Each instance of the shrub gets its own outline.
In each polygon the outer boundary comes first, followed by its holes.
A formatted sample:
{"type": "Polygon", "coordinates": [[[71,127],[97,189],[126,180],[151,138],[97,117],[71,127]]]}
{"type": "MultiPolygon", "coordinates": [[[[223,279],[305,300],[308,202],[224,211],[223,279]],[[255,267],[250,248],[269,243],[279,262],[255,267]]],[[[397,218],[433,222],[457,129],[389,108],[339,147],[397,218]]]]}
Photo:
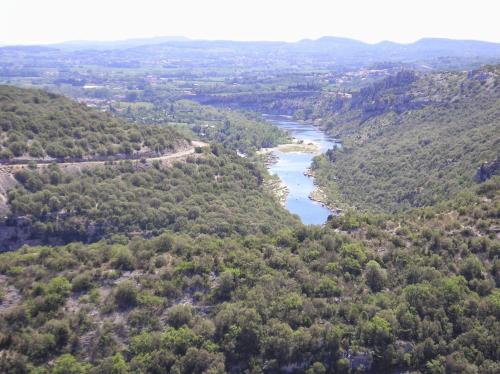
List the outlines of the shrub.
{"type": "Polygon", "coordinates": [[[129,281],[122,281],[116,288],[114,294],[114,300],[117,307],[121,309],[127,309],[133,307],[137,305],[138,297],[138,291],[137,287],[133,282],[129,281]]]}
{"type": "Polygon", "coordinates": [[[72,289],[74,292],[78,292],[87,291],[91,288],[92,284],[92,279],[91,275],[87,272],[85,272],[85,273],[77,275],[72,281],[72,289]]]}
{"type": "Polygon", "coordinates": [[[123,246],[119,246],[121,247],[116,248],[113,261],[112,261],[114,268],[122,270],[133,270],[134,268],[134,259],[132,254],[128,248],[123,246]]]}
{"type": "Polygon", "coordinates": [[[70,354],[64,354],[58,358],[55,362],[54,368],[52,370],[52,374],[83,374],[87,373],[89,369],[89,365],[80,363],[70,354]]]}
{"type": "Polygon", "coordinates": [[[176,328],[178,328],[189,323],[192,317],[192,310],[191,306],[187,305],[183,305],[179,304],[174,306],[169,309],[167,316],[167,320],[170,325],[176,328]]]}
{"type": "Polygon", "coordinates": [[[13,351],[6,350],[2,350],[0,353],[0,373],[19,374],[28,374],[29,372],[27,365],[27,359],[25,356],[13,351]]]}
{"type": "Polygon", "coordinates": [[[367,263],[366,267],[366,271],[365,275],[366,283],[370,288],[373,292],[377,292],[381,291],[384,287],[386,283],[387,279],[387,275],[385,270],[381,268],[379,264],[375,261],[372,260],[367,263]]]}
{"type": "Polygon", "coordinates": [[[16,142],[12,142],[9,146],[9,148],[13,155],[17,157],[22,156],[27,150],[28,149],[26,143],[21,141],[14,141],[16,142]]]}

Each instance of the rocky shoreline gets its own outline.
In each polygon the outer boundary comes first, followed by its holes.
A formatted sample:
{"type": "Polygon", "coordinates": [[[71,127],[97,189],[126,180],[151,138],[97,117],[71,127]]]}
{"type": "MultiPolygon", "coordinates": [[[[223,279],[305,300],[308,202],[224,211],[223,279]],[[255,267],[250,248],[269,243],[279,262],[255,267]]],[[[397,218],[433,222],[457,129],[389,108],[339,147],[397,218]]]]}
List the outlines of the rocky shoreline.
{"type": "Polygon", "coordinates": [[[285,207],[287,198],[289,191],[288,187],[283,183],[279,177],[275,176],[271,176],[265,183],[265,188],[269,190],[275,197],[277,199],[281,206],[285,207]]]}
{"type": "Polygon", "coordinates": [[[272,155],[273,158],[279,158],[273,153],[276,151],[287,153],[303,153],[320,154],[321,150],[320,146],[314,142],[310,141],[306,143],[304,141],[293,138],[291,142],[285,144],[281,144],[275,147],[269,148],[262,148],[256,153],[261,154],[267,154],[272,155]]]}
{"type": "Polygon", "coordinates": [[[314,171],[309,167],[303,174],[308,177],[313,179],[313,182],[316,188],[309,195],[309,199],[316,202],[320,204],[331,211],[333,215],[337,216],[341,214],[343,210],[329,202],[324,191],[318,185],[315,179],[314,171]]]}
{"type": "MultiPolygon", "coordinates": [[[[316,182],[314,172],[310,167],[302,174],[312,179],[315,186],[315,190],[311,192],[308,196],[310,200],[318,203],[332,212],[332,214],[337,216],[341,214],[343,210],[329,202],[324,191],[318,185],[316,182]]],[[[286,206],[286,201],[289,191],[288,187],[284,183],[277,175],[271,175],[264,183],[266,189],[271,192],[282,206],[286,206]]],[[[264,162],[265,166],[268,168],[272,165],[278,162],[279,158],[273,151],[279,147],[274,148],[262,149],[260,153],[265,157],[264,162]]]]}
{"type": "MultiPolygon", "coordinates": [[[[273,147],[260,149],[257,154],[261,156],[267,168],[269,169],[283,157],[288,157],[286,154],[298,153],[311,155],[311,161],[315,155],[321,155],[323,144],[315,139],[322,139],[320,135],[316,138],[307,137],[304,139],[299,139],[294,136],[288,144],[283,144],[273,147]]],[[[340,215],[342,210],[328,201],[326,193],[320,188],[316,182],[313,170],[311,170],[311,165],[303,165],[306,170],[301,172],[306,178],[311,179],[313,192],[309,193],[312,190],[308,181],[307,183],[309,187],[307,191],[304,195],[311,201],[316,203],[327,210],[320,214],[325,214],[340,215]]],[[[276,175],[266,180],[266,188],[270,189],[273,194],[277,197],[281,205],[285,206],[289,193],[289,189],[276,175]]],[[[317,209],[312,207],[310,209],[317,209]]]]}

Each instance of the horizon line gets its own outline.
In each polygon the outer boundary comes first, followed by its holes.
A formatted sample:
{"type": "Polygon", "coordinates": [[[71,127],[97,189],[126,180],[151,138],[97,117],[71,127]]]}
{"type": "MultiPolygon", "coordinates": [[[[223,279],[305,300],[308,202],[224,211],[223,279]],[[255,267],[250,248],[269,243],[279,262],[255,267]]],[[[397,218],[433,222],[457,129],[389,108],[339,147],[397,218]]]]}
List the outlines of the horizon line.
{"type": "Polygon", "coordinates": [[[409,42],[399,42],[388,39],[380,40],[376,42],[369,42],[351,37],[346,36],[326,35],[315,38],[303,38],[291,41],[284,40],[242,39],[218,38],[197,38],[178,35],[156,35],[158,36],[132,37],[120,39],[79,39],[45,42],[40,43],[32,42],[22,42],[18,43],[0,42],[0,47],[33,46],[49,46],[79,44],[107,44],[145,41],[157,39],[173,39],[171,40],[165,40],[164,43],[173,42],[231,42],[254,43],[284,43],[291,44],[309,41],[318,41],[329,38],[336,39],[343,39],[358,42],[369,45],[375,45],[383,43],[390,43],[402,45],[407,45],[416,43],[423,40],[443,40],[460,41],[479,42],[495,44],[500,44],[500,41],[494,41],[482,39],[464,38],[456,38],[432,36],[424,36],[409,42]]]}

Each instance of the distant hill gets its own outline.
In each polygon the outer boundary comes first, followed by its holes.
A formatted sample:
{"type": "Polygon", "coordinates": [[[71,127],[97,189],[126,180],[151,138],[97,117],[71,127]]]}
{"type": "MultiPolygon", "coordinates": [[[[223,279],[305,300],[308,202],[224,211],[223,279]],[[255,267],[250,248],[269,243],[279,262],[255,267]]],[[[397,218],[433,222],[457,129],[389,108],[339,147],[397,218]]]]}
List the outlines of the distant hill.
{"type": "Polygon", "coordinates": [[[325,37],[312,41],[302,41],[296,44],[292,47],[298,50],[305,50],[314,55],[322,55],[337,59],[342,62],[356,62],[363,58],[370,62],[383,61],[399,61],[408,63],[421,61],[423,60],[430,61],[440,58],[492,58],[496,59],[500,58],[500,44],[473,40],[459,40],[436,38],[425,38],[413,43],[403,44],[386,41],[374,44],[368,44],[353,39],[330,37],[325,37]]]}
{"type": "MultiPolygon", "coordinates": [[[[212,40],[192,40],[180,37],[160,37],[156,38],[104,42],[90,41],[77,41],[61,43],[45,47],[16,46],[16,53],[24,52],[24,56],[18,56],[16,61],[23,57],[31,57],[48,53],[53,57],[53,49],[59,50],[56,63],[73,67],[75,62],[93,65],[110,65],[121,64],[125,61],[133,61],[134,68],[155,65],[159,59],[183,60],[191,66],[207,67],[212,66],[233,66],[252,67],[261,65],[265,67],[273,66],[292,67],[298,65],[316,67],[341,68],[345,67],[352,68],[366,67],[378,62],[399,62],[438,69],[462,69],[487,63],[498,63],[500,59],[500,44],[473,40],[459,40],[432,38],[422,39],[414,43],[402,44],[386,41],[375,44],[370,44],[348,38],[326,37],[315,40],[303,40],[292,43],[285,42],[212,40]]],[[[12,47],[2,47],[0,51],[0,65],[13,62],[11,57],[12,47]]]]}
{"type": "Polygon", "coordinates": [[[500,59],[500,44],[487,42],[468,40],[437,39],[422,39],[412,44],[401,44],[390,42],[383,42],[375,44],[369,44],[352,39],[333,37],[325,37],[315,40],[303,40],[295,43],[275,42],[247,42],[225,41],[192,41],[184,43],[174,42],[162,43],[154,48],[150,46],[139,46],[135,50],[141,50],[147,53],[153,53],[161,54],[164,49],[174,54],[189,51],[193,53],[202,55],[218,53],[222,56],[237,53],[247,56],[253,53],[260,53],[264,57],[294,61],[299,58],[314,58],[341,65],[365,65],[380,61],[399,61],[408,63],[425,60],[431,62],[435,59],[448,57],[470,59],[500,59]]]}
{"type": "Polygon", "coordinates": [[[124,49],[144,45],[150,45],[159,44],[167,42],[187,42],[192,39],[180,36],[162,36],[164,37],[137,38],[112,41],[102,41],[82,40],[70,41],[59,43],[51,44],[50,47],[66,50],[71,50],[94,49],[100,50],[119,49],[124,49]]]}
{"type": "Polygon", "coordinates": [[[182,48],[198,47],[213,48],[223,47],[233,49],[245,49],[254,47],[269,48],[282,48],[292,50],[301,50],[313,52],[326,52],[335,54],[343,50],[349,52],[367,53],[374,56],[380,53],[388,52],[398,54],[402,59],[416,54],[437,55],[451,55],[500,56],[500,44],[489,42],[473,40],[462,40],[439,38],[424,38],[412,43],[398,43],[387,41],[371,44],[350,38],[327,36],[315,40],[307,39],[291,43],[284,42],[215,40],[195,40],[180,36],[166,36],[164,37],[141,38],[113,41],[71,41],[53,44],[47,47],[75,50],[94,49],[122,49],[163,44],[168,44],[182,48]],[[178,43],[183,43],[179,47],[178,43]]]}

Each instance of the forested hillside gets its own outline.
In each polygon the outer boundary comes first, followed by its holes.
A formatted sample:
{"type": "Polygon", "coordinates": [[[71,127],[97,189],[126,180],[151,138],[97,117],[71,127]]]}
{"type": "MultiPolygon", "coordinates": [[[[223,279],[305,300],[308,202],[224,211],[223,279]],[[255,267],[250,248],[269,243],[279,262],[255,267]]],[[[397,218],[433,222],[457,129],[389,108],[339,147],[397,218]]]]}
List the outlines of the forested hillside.
{"type": "MultiPolygon", "coordinates": [[[[31,374],[275,374],[400,373],[423,374],[495,374],[500,372],[500,66],[487,66],[467,72],[431,70],[435,68],[474,66],[498,57],[498,44],[425,40],[406,46],[386,42],[372,45],[336,37],[294,43],[199,41],[79,51],[76,44],[62,50],[33,47],[0,48],[0,76],[21,85],[39,85],[78,99],[81,103],[44,91],[0,86],[0,373],[31,374]],[[289,189],[289,198],[313,204],[320,199],[329,207],[322,225],[305,225],[278,201],[295,182],[299,194],[289,189]],[[264,120],[267,111],[296,117],[287,127],[274,126],[264,120]],[[265,169],[279,157],[282,162],[283,185],[265,169]],[[265,155],[257,150],[288,142],[282,151],[265,155]],[[311,172],[308,168],[314,153],[341,144],[314,159],[311,172]],[[189,99],[230,108],[205,106],[189,99]],[[300,133],[324,132],[299,139],[300,133]]],[[[311,204],[302,204],[303,211],[312,212],[311,204]]]]}
{"type": "Polygon", "coordinates": [[[133,154],[149,155],[167,153],[187,144],[182,136],[170,127],[142,126],[127,123],[102,112],[92,109],[61,96],[39,90],[24,89],[7,86],[0,86],[0,162],[6,163],[21,159],[27,160],[74,159],[111,158],[129,157],[133,154]]]}
{"type": "Polygon", "coordinates": [[[333,219],[323,227],[286,228],[271,233],[224,238],[203,234],[194,237],[181,230],[177,233],[165,233],[153,239],[117,237],[90,245],[75,243],[62,247],[29,247],[0,255],[0,281],[2,285],[0,323],[0,372],[24,373],[35,366],[40,373],[197,373],[305,371],[309,373],[406,370],[429,373],[495,373],[499,371],[500,303],[498,288],[500,281],[499,244],[496,238],[499,204],[499,179],[495,177],[481,186],[476,193],[464,194],[452,204],[416,211],[404,217],[383,218],[352,213],[333,219]]]}
{"type": "Polygon", "coordinates": [[[474,185],[479,168],[485,163],[493,163],[499,158],[500,142],[500,67],[494,66],[467,73],[437,73],[419,76],[409,72],[404,72],[361,90],[340,105],[338,109],[327,114],[322,122],[326,129],[343,140],[343,146],[318,159],[315,165],[317,180],[323,186],[331,199],[362,210],[397,211],[414,207],[430,205],[451,197],[463,189],[474,185]]]}
{"type": "Polygon", "coordinates": [[[254,113],[241,112],[201,105],[195,102],[187,100],[169,101],[160,100],[153,105],[145,106],[138,105],[134,106],[129,104],[126,110],[118,112],[117,109],[123,109],[122,107],[114,108],[118,115],[136,123],[172,123],[178,126],[185,126],[201,138],[210,141],[215,141],[230,149],[246,153],[253,153],[260,148],[273,147],[288,140],[288,136],[274,126],[271,126],[254,113]]]}
{"type": "MultiPolygon", "coordinates": [[[[51,243],[65,243],[73,241],[94,241],[112,234],[135,235],[157,235],[165,229],[197,235],[208,234],[220,237],[266,233],[299,223],[286,210],[280,207],[270,194],[263,190],[263,171],[244,159],[215,145],[210,149],[169,166],[156,162],[135,166],[128,162],[73,173],[63,172],[55,164],[43,171],[23,170],[14,175],[20,184],[7,193],[11,213],[6,224],[30,226],[29,235],[25,239],[51,243]]],[[[14,232],[10,240],[14,246],[19,233],[14,232]]]]}

